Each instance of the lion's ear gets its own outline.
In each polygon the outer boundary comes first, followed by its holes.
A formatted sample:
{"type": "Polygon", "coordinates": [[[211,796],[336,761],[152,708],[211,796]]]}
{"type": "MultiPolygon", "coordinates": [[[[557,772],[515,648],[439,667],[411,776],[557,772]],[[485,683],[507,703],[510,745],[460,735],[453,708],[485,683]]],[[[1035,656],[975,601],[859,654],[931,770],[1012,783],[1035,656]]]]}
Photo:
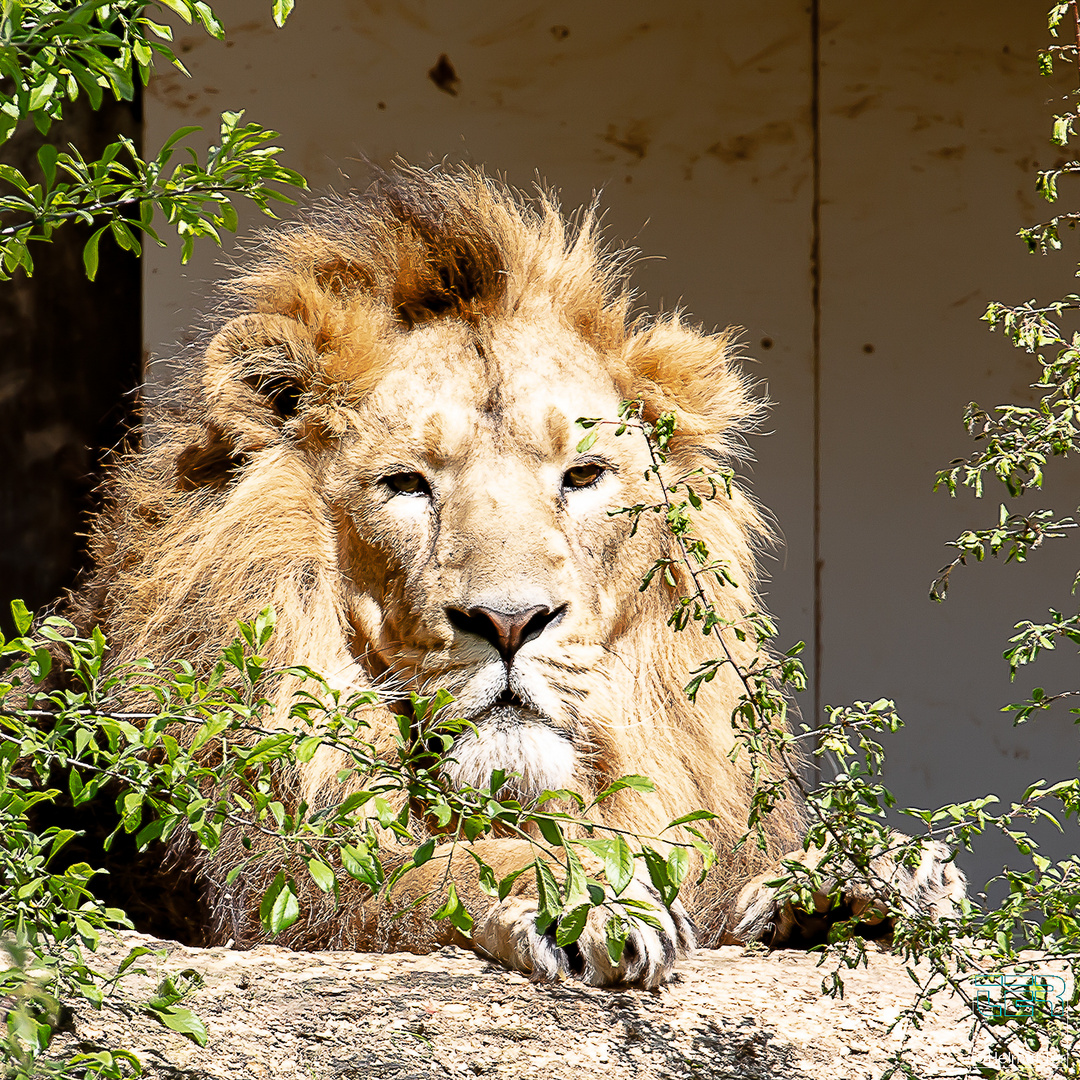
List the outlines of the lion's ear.
{"type": "Polygon", "coordinates": [[[736,365],[732,352],[732,333],[709,334],[686,325],[676,316],[672,316],[632,336],[626,345],[625,359],[630,370],[630,384],[625,396],[644,401],[646,419],[652,421],[662,413],[675,411],[678,421],[676,440],[705,449],[726,450],[729,439],[735,429],[744,428],[757,416],[761,405],[751,399],[746,381],[736,365]]]}
{"type": "Polygon", "coordinates": [[[295,320],[281,315],[256,314],[237,317],[226,324],[211,341],[206,351],[203,384],[209,408],[209,420],[238,451],[247,452],[259,449],[279,437],[282,426],[297,415],[314,381],[317,362],[315,346],[307,329],[295,320]]]}
{"type": "Polygon", "coordinates": [[[176,481],[183,490],[225,484],[244,464],[249,455],[281,438],[283,427],[298,415],[313,384],[317,352],[307,330],[295,320],[281,315],[255,314],[233,318],[213,337],[204,355],[202,384],[206,405],[201,425],[201,436],[180,450],[176,459],[176,481]]]}
{"type": "Polygon", "coordinates": [[[270,406],[280,420],[285,421],[293,418],[299,410],[301,398],[307,387],[298,380],[289,376],[256,374],[245,377],[242,381],[270,406]]]}

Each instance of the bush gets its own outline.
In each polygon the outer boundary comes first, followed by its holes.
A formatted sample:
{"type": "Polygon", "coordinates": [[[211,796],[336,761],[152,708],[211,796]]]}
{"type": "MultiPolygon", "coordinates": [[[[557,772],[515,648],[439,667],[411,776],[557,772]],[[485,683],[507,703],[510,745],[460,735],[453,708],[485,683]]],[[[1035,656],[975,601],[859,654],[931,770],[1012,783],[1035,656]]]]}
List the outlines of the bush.
{"type": "MultiPolygon", "coordinates": [[[[388,893],[403,874],[437,856],[435,837],[416,843],[413,820],[435,818],[442,842],[475,840],[499,830],[532,839],[538,857],[500,880],[469,846],[486,892],[503,899],[522,872],[534,874],[539,897],[538,933],[557,920],[556,941],[564,946],[578,939],[591,908],[604,905],[616,916],[608,920],[607,952],[617,964],[634,921],[658,925],[648,905],[623,895],[641,859],[655,888],[670,906],[689,869],[688,845],[700,849],[704,874],[713,852],[696,834],[663,857],[650,842],[584,821],[594,806],[623,790],[652,790],[643,776],[622,776],[589,802],[570,791],[545,792],[527,806],[503,794],[505,774],[496,770],[485,789],[452,788],[436,768],[465,723],[453,720],[451,696],[411,697],[411,715],[400,716],[394,757],[380,756],[366,737],[365,712],[380,701],[374,691],[344,697],[308,668],[269,669],[260,655],[274,630],[271,611],[239,626],[239,635],[211,671],[200,673],[182,659],[163,672],[144,663],[109,669],[106,641],[99,631],[81,638],[68,621],[48,616],[32,634],[30,614],[18,603],[12,613],[21,636],[0,643],[5,679],[0,685],[0,935],[11,959],[0,985],[15,1000],[4,1040],[17,1077],[76,1070],[109,1077],[138,1062],[129,1052],[50,1061],[48,1051],[63,1001],[80,999],[97,1007],[148,949],[133,949],[113,977],[92,969],[89,959],[103,932],[132,925],[123,911],[102,904],[90,887],[97,870],[81,860],[58,870],[52,866],[79,830],[55,825],[35,830],[34,819],[45,806],[65,806],[73,822],[92,800],[106,798],[114,803],[119,820],[105,847],[121,832],[132,835],[139,850],[183,834],[212,852],[229,830],[239,831],[250,854],[231,869],[229,881],[260,864],[260,880],[270,881],[258,913],[269,936],[287,929],[301,914],[294,873],[302,868],[321,891],[336,896],[343,878],[359,882],[373,894],[388,893]],[[282,765],[310,761],[321,746],[333,746],[352,762],[339,777],[352,791],[335,806],[287,811],[276,792],[282,765]],[[267,692],[285,678],[297,681],[288,730],[271,730],[263,722],[274,710],[267,692]],[[585,873],[579,851],[602,859],[612,895],[585,873]],[[55,662],[64,668],[63,689],[56,689],[55,662]]],[[[184,988],[166,980],[152,999],[137,1004],[169,1027],[205,1044],[204,1025],[180,1004],[184,988]]],[[[447,869],[434,918],[446,919],[467,936],[473,924],[447,869]]],[[[667,826],[693,829],[691,822],[714,816],[702,810],[667,826]]]]}

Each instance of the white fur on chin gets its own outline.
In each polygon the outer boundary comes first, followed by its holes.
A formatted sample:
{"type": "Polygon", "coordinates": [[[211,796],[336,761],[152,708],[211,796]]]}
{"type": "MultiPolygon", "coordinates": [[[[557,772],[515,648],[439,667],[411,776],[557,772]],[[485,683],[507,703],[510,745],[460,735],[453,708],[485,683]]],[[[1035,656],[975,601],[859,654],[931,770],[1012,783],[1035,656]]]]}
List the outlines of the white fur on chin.
{"type": "Polygon", "coordinates": [[[520,775],[508,778],[503,792],[524,801],[544,791],[572,787],[577,759],[572,743],[546,723],[532,718],[523,718],[511,710],[499,710],[479,723],[475,731],[469,729],[457,739],[443,770],[456,786],[487,787],[494,769],[520,775]]]}

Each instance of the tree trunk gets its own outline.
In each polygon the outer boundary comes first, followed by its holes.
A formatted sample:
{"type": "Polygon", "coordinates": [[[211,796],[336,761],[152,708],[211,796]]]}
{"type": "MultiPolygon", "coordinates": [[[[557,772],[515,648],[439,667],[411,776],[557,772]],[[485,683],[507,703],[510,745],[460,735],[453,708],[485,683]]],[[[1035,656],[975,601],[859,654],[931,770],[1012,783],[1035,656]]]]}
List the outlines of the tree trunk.
{"type": "MultiPolygon", "coordinates": [[[[86,225],[66,224],[57,230],[51,243],[35,245],[35,273],[29,279],[20,269],[13,280],[0,284],[0,516],[0,628],[10,634],[9,600],[21,597],[32,609],[47,605],[72,584],[85,559],[83,531],[100,465],[110,450],[120,444],[137,416],[136,389],[142,378],[141,275],[139,260],[103,236],[97,282],[86,281],[81,251],[91,229],[86,225]]],[[[65,103],[65,119],[43,138],[32,124],[21,127],[0,150],[0,161],[19,167],[32,180],[39,179],[36,152],[45,140],[65,149],[70,142],[90,161],[121,133],[141,144],[141,104],[112,102],[109,98],[95,114],[82,97],[73,105],[65,103]]]]}

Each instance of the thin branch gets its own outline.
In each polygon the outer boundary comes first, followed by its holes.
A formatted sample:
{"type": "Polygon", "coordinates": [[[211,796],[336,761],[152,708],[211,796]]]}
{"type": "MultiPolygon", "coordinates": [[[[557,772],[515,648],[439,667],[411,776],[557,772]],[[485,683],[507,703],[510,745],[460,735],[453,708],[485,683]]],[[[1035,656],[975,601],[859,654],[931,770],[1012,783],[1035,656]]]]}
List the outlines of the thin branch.
{"type": "MultiPolygon", "coordinates": [[[[934,918],[932,913],[898,891],[895,886],[873,871],[864,852],[852,850],[845,836],[837,831],[832,822],[809,797],[811,793],[783,746],[774,744],[774,749],[787,774],[786,778],[801,796],[809,809],[837,846],[862,874],[865,881],[902,910],[906,907],[911,915],[934,918]]],[[[1008,1052],[1009,1042],[981,1017],[974,999],[960,981],[951,975],[945,965],[931,965],[970,1010],[977,1026],[985,1032],[996,1047],[1008,1052]]],[[[743,688],[746,699],[768,731],[772,728],[770,718],[762,713],[746,675],[736,661],[723,635],[721,625],[715,623],[710,632],[722,649],[726,663],[730,664],[743,688]]],[[[662,477],[661,466],[667,459],[661,457],[652,437],[653,425],[628,422],[626,426],[639,428],[645,438],[654,474],[661,488],[663,502],[670,514],[674,509],[667,486],[662,477]]],[[[679,547],[682,564],[690,575],[698,592],[704,593],[704,586],[682,536],[672,533],[672,538],[679,547]]],[[[958,945],[955,951],[970,966],[974,966],[974,958],[958,945]]]]}

